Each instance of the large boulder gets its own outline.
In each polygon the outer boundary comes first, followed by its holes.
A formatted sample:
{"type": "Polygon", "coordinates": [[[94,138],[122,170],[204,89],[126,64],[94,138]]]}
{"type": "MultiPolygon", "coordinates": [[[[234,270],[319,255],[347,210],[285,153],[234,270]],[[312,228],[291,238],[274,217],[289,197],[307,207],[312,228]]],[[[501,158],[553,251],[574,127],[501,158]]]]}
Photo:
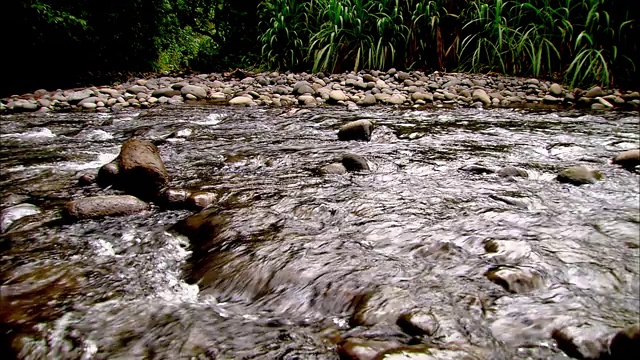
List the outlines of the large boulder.
{"type": "Polygon", "coordinates": [[[640,325],[635,324],[618,332],[614,335],[609,343],[608,348],[611,359],[630,359],[635,358],[633,353],[637,353],[640,348],[640,325]]]}
{"type": "Polygon", "coordinates": [[[165,187],[169,180],[169,177],[158,151],[157,147],[147,140],[135,139],[128,139],[122,146],[119,157],[118,168],[119,168],[118,179],[119,186],[123,188],[128,193],[139,197],[145,200],[155,198],[161,190],[165,187]]]}
{"type": "Polygon", "coordinates": [[[108,195],[106,196],[99,196],[83,198],[69,202],[66,207],[66,215],[73,219],[79,219],[98,218],[108,216],[116,216],[127,215],[137,213],[148,209],[148,204],[135,197],[128,195],[108,195]]]}
{"type": "Polygon", "coordinates": [[[369,141],[373,130],[373,125],[370,121],[366,120],[357,120],[346,124],[341,127],[338,132],[338,136],[339,140],[345,141],[352,140],[356,140],[369,141]]]}

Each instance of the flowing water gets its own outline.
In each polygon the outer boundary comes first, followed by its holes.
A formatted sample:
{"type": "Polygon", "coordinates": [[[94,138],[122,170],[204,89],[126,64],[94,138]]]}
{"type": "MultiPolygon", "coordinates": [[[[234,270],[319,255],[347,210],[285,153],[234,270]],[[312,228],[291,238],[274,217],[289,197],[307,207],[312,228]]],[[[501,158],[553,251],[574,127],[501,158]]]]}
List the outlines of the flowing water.
{"type": "Polygon", "coordinates": [[[455,351],[449,358],[508,359],[565,358],[551,337],[552,330],[569,324],[613,331],[639,321],[639,175],[608,163],[619,151],[639,147],[639,113],[595,114],[496,109],[397,110],[376,108],[351,112],[333,107],[293,111],[185,105],[110,114],[88,113],[22,114],[0,116],[0,209],[21,203],[34,204],[39,212],[12,222],[0,240],[0,349],[23,359],[280,359],[338,359],[338,341],[349,337],[399,342],[455,351]],[[140,214],[69,223],[60,217],[60,209],[69,199],[117,192],[111,189],[78,186],[78,176],[92,173],[117,156],[121,144],[130,137],[147,138],[157,144],[175,188],[201,189],[217,194],[217,203],[205,213],[221,222],[217,233],[193,240],[179,233],[174,225],[195,212],[156,206],[140,214]],[[346,153],[360,154],[369,161],[370,171],[320,177],[315,170],[346,153]],[[565,167],[584,163],[603,172],[605,181],[582,186],[557,183],[554,175],[565,167]],[[355,119],[369,119],[376,125],[370,142],[339,142],[335,133],[340,125],[355,119]],[[427,314],[436,326],[431,336],[410,337],[396,323],[399,316],[413,310],[427,314]],[[494,170],[510,165],[528,170],[528,179],[459,170],[474,163],[494,170]]]}

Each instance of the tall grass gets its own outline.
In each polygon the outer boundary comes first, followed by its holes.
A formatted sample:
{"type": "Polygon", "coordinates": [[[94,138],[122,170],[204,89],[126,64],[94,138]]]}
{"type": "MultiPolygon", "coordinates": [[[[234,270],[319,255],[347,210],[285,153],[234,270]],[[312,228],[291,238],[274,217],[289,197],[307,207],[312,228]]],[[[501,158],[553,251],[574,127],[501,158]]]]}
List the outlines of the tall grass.
{"type": "Polygon", "coordinates": [[[268,67],[300,68],[305,70],[334,72],[347,70],[401,68],[405,69],[450,70],[485,72],[490,71],[514,75],[555,78],[573,86],[588,84],[612,85],[616,83],[639,81],[635,63],[640,57],[640,38],[638,34],[638,21],[633,12],[633,1],[617,2],[602,0],[469,0],[465,1],[439,0],[264,0],[261,6],[262,50],[264,64],[268,67]]]}

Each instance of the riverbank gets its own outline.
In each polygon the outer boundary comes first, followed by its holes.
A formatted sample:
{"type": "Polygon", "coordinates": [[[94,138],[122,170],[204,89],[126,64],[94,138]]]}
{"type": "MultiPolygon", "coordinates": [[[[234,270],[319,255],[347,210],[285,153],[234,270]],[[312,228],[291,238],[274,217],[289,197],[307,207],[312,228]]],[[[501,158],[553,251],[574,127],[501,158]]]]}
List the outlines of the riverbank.
{"type": "Polygon", "coordinates": [[[623,109],[640,109],[640,92],[605,89],[595,86],[588,90],[570,89],[559,84],[543,80],[482,74],[404,72],[391,69],[385,72],[375,70],[336,74],[299,74],[274,72],[253,74],[239,70],[223,74],[219,73],[201,74],[179,77],[163,77],[133,80],[108,86],[49,91],[42,89],[29,94],[17,95],[0,99],[0,113],[35,111],[45,112],[56,111],[84,111],[115,112],[128,107],[139,108],[149,108],[165,104],[177,105],[187,102],[206,102],[219,105],[252,106],[300,106],[311,107],[326,104],[345,106],[351,109],[375,105],[442,107],[540,107],[553,109],[580,108],[596,110],[623,109]]]}

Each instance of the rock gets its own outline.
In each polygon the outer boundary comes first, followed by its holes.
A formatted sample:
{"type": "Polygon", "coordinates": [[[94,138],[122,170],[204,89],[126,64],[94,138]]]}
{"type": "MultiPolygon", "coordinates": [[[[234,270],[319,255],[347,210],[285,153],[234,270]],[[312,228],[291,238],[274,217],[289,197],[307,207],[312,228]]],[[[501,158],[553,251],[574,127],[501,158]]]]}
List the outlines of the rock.
{"type": "Polygon", "coordinates": [[[140,197],[142,199],[151,199],[157,196],[162,188],[165,187],[169,179],[168,175],[157,148],[150,141],[137,139],[131,139],[126,141],[122,146],[119,158],[119,171],[118,181],[123,189],[130,194],[140,197]]]}
{"type": "Polygon", "coordinates": [[[599,103],[595,103],[591,104],[591,109],[594,110],[604,110],[608,108],[604,105],[598,102],[599,103]]]}
{"type": "Polygon", "coordinates": [[[322,175],[335,174],[340,175],[348,173],[346,168],[343,164],[339,163],[331,163],[333,164],[326,165],[319,169],[319,174],[322,175]]]}
{"type": "Polygon", "coordinates": [[[475,101],[480,101],[485,105],[489,105],[491,104],[491,100],[487,93],[483,90],[481,89],[477,89],[473,91],[472,95],[472,99],[475,101]]]}
{"type": "Polygon", "coordinates": [[[562,183],[569,183],[575,185],[590,184],[594,183],[602,178],[602,174],[585,166],[575,166],[566,169],[560,172],[557,176],[556,180],[562,183]]]}
{"type": "Polygon", "coordinates": [[[526,170],[511,166],[507,166],[498,171],[498,175],[504,177],[522,177],[526,178],[528,177],[528,173],[526,170]]]}
{"type": "Polygon", "coordinates": [[[94,184],[96,181],[96,176],[95,176],[91,174],[84,174],[78,178],[78,184],[81,186],[88,186],[94,184]]]}
{"type": "Polygon", "coordinates": [[[68,96],[66,101],[67,101],[71,104],[75,104],[86,98],[90,97],[94,95],[93,91],[88,89],[84,89],[86,90],[76,91],[72,93],[68,96]]]}
{"type": "Polygon", "coordinates": [[[293,88],[293,93],[299,95],[310,94],[314,95],[316,92],[310,85],[308,82],[304,81],[299,81],[301,82],[296,83],[293,88]]]}
{"type": "Polygon", "coordinates": [[[161,197],[160,195],[160,200],[166,205],[172,207],[181,207],[186,205],[188,197],[192,194],[188,190],[180,189],[168,188],[163,191],[161,197]]]}
{"type": "Polygon", "coordinates": [[[106,196],[99,196],[83,198],[69,202],[66,207],[66,214],[73,219],[81,219],[96,218],[108,216],[116,216],[127,215],[137,213],[148,209],[148,204],[133,196],[127,195],[108,195],[106,196]]]}
{"type": "Polygon", "coordinates": [[[253,103],[253,99],[251,97],[245,96],[239,96],[232,98],[229,102],[229,104],[232,105],[247,106],[253,103]]]}
{"type": "Polygon", "coordinates": [[[338,132],[338,139],[344,141],[352,140],[356,140],[369,141],[373,130],[373,125],[370,121],[366,120],[356,120],[341,126],[338,132]]]}
{"type": "Polygon", "coordinates": [[[180,90],[176,90],[170,87],[164,87],[155,90],[152,92],[152,96],[158,98],[164,96],[168,98],[169,98],[176,95],[180,95],[181,91],[180,90]]]}
{"type": "Polygon", "coordinates": [[[604,93],[601,87],[597,86],[596,86],[587,91],[586,94],[584,96],[591,98],[599,97],[604,96],[604,93]]]}
{"type": "Polygon", "coordinates": [[[366,160],[361,156],[353,154],[343,154],[341,161],[347,171],[366,171],[370,170],[366,160]]]}
{"type": "Polygon", "coordinates": [[[405,99],[403,95],[395,94],[394,94],[385,101],[388,103],[394,105],[401,105],[404,103],[405,99]]]}
{"type": "Polygon", "coordinates": [[[80,105],[85,109],[90,110],[98,108],[96,103],[87,102],[80,105]]]}
{"type": "Polygon", "coordinates": [[[298,102],[302,105],[312,106],[316,104],[316,101],[314,97],[310,95],[300,95],[298,98],[298,102]]]}
{"type": "Polygon", "coordinates": [[[358,105],[363,106],[370,106],[375,105],[377,101],[374,95],[370,94],[366,94],[362,100],[358,102],[358,105]]]}
{"type": "Polygon", "coordinates": [[[563,99],[562,98],[558,98],[554,96],[550,95],[545,95],[543,98],[543,102],[548,103],[559,103],[563,101],[563,99]]]}
{"type": "Polygon", "coordinates": [[[413,336],[433,336],[439,330],[439,323],[432,313],[421,311],[414,311],[408,313],[402,314],[398,319],[396,323],[406,334],[413,336]]]}
{"type": "Polygon", "coordinates": [[[120,168],[118,159],[116,159],[111,162],[104,165],[99,169],[97,177],[97,182],[99,186],[104,187],[114,185],[118,186],[118,180],[120,172],[120,168]]]}
{"type": "Polygon", "coordinates": [[[215,193],[200,191],[201,192],[196,192],[190,195],[187,199],[187,203],[192,207],[198,209],[202,209],[206,208],[211,205],[217,200],[217,196],[215,193]]]}
{"type": "Polygon", "coordinates": [[[415,308],[416,303],[412,293],[406,289],[393,286],[384,286],[363,296],[356,303],[355,308],[349,322],[353,326],[372,326],[378,324],[394,324],[401,315],[415,308]]]}
{"type": "Polygon", "coordinates": [[[429,93],[415,92],[416,93],[412,93],[411,98],[413,101],[417,101],[421,100],[429,102],[433,102],[433,94],[429,93]]]}
{"type": "Polygon", "coordinates": [[[184,85],[180,90],[182,95],[185,96],[188,94],[190,94],[194,96],[198,99],[205,99],[207,95],[207,89],[204,88],[196,85],[184,85]]]}
{"type": "Polygon", "coordinates": [[[492,268],[485,273],[485,276],[491,281],[503,287],[507,291],[513,293],[527,293],[532,291],[537,288],[541,287],[543,284],[542,278],[537,274],[528,269],[508,266],[498,266],[492,268]]]}
{"type": "Polygon", "coordinates": [[[364,74],[363,77],[363,81],[366,82],[375,82],[375,77],[370,74],[364,74]]]}
{"type": "Polygon", "coordinates": [[[342,341],[338,345],[338,353],[340,359],[349,360],[371,360],[380,359],[376,356],[383,351],[402,346],[402,344],[396,341],[384,341],[365,339],[355,338],[348,338],[342,341]]]}
{"type": "Polygon", "coordinates": [[[34,111],[40,108],[40,106],[37,102],[24,99],[19,99],[9,103],[8,107],[13,110],[16,111],[34,111]]]}
{"type": "Polygon", "coordinates": [[[615,164],[620,165],[625,168],[629,169],[633,169],[640,164],[640,149],[634,149],[630,150],[624,151],[618,154],[612,159],[612,163],[615,164]]]}
{"type": "Polygon", "coordinates": [[[606,342],[606,335],[607,329],[596,327],[586,324],[579,326],[566,326],[552,331],[552,337],[556,342],[559,348],[567,355],[573,358],[580,359],[601,359],[606,358],[607,349],[606,342]]]}
{"type": "Polygon", "coordinates": [[[329,97],[331,101],[336,102],[349,100],[348,99],[347,97],[342,90],[333,90],[329,93],[329,97]]]}
{"type": "Polygon", "coordinates": [[[460,168],[459,169],[459,170],[476,174],[490,174],[495,172],[495,170],[489,168],[482,165],[474,164],[470,164],[472,165],[466,165],[460,168]]]}
{"type": "Polygon", "coordinates": [[[616,333],[612,338],[608,346],[608,352],[612,359],[635,359],[636,355],[640,349],[640,325],[635,324],[616,333]]]}
{"type": "Polygon", "coordinates": [[[131,93],[136,95],[139,93],[145,93],[149,91],[149,90],[146,86],[140,85],[135,85],[126,89],[126,92],[131,93]]]}
{"type": "Polygon", "coordinates": [[[5,233],[15,221],[28,216],[38,214],[42,212],[37,206],[27,203],[23,203],[16,205],[3,209],[0,213],[0,233],[5,233]]]}
{"type": "Polygon", "coordinates": [[[556,97],[561,96],[563,91],[562,86],[556,83],[555,83],[550,86],[549,90],[551,94],[552,95],[556,97]]]}

